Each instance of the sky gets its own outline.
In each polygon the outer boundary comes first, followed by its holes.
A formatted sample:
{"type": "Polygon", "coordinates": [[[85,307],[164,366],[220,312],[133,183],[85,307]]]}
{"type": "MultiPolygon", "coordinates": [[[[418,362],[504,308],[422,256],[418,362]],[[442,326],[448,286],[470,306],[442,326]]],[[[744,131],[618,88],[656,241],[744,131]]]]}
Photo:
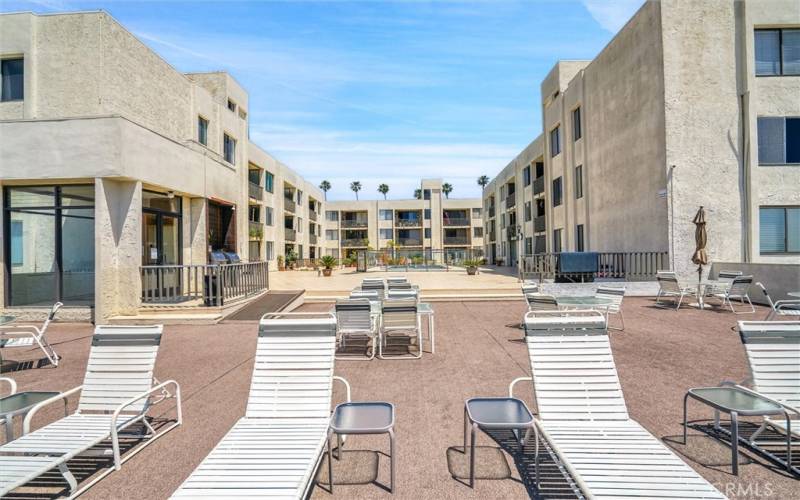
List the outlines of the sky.
{"type": "Polygon", "coordinates": [[[452,198],[480,196],[479,175],[494,176],[541,132],[540,83],[558,59],[592,59],[642,4],[642,0],[596,0],[348,1],[333,0],[321,1],[157,1],[0,0],[0,12],[31,11],[40,13],[104,9],[181,72],[228,71],[249,92],[250,139],[315,184],[325,179],[333,185],[327,199],[354,199],[349,183],[356,180],[362,183],[361,199],[379,198],[378,184],[389,184],[389,199],[410,199],[421,178],[441,178],[453,185],[452,198]]]}

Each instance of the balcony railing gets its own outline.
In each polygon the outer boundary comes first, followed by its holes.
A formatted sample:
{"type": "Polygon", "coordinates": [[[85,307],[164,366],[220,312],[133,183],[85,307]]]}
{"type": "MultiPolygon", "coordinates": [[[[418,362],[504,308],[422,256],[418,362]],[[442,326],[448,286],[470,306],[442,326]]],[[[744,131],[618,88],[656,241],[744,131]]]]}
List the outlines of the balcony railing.
{"type": "Polygon", "coordinates": [[[536,179],[535,179],[533,183],[533,194],[536,195],[540,194],[544,192],[544,177],[540,177],[536,179]]]}
{"type": "Polygon", "coordinates": [[[491,218],[495,217],[495,208],[496,207],[492,206],[488,209],[488,217],[491,218]]]}
{"type": "Polygon", "coordinates": [[[285,241],[295,242],[296,238],[296,232],[294,229],[288,228],[284,228],[284,237],[285,241]]]}
{"type": "Polygon", "coordinates": [[[496,234],[494,231],[490,231],[489,234],[489,240],[492,242],[496,241],[496,234]]]}
{"type": "Polygon", "coordinates": [[[398,238],[396,242],[399,246],[420,246],[423,244],[422,243],[421,239],[417,238],[398,238]]]}
{"type": "Polygon", "coordinates": [[[470,226],[470,218],[454,218],[450,217],[452,218],[447,218],[443,219],[443,225],[452,227],[453,226],[470,226]]]}
{"type": "Polygon", "coordinates": [[[451,237],[447,237],[445,236],[443,241],[444,245],[469,245],[469,238],[465,236],[451,237]]]}
{"type": "Polygon", "coordinates": [[[628,281],[655,281],[657,271],[671,268],[667,252],[648,252],[581,252],[582,256],[579,261],[572,261],[571,256],[577,253],[544,253],[522,256],[520,270],[521,278],[553,279],[564,282],[591,281],[595,279],[618,279],[628,281]],[[575,264],[580,264],[581,268],[576,268],[575,264]]]}
{"type": "Polygon", "coordinates": [[[546,229],[546,223],[545,216],[534,217],[534,232],[544,232],[546,229]]]}
{"type": "Polygon", "coordinates": [[[261,185],[250,182],[248,184],[248,193],[250,198],[261,201],[263,199],[264,191],[263,187],[261,185]]]}
{"type": "Polygon", "coordinates": [[[317,222],[316,221],[318,220],[318,216],[317,212],[310,209],[309,210],[309,214],[308,212],[309,220],[317,222]]]}
{"type": "Polygon", "coordinates": [[[295,213],[296,211],[296,205],[295,203],[292,199],[284,197],[284,210],[290,212],[295,213]]]}
{"type": "Polygon", "coordinates": [[[167,304],[184,303],[199,300],[206,306],[222,306],[225,301],[248,297],[269,288],[268,262],[251,262],[246,263],[215,265],[211,264],[199,265],[168,265],[140,266],[140,272],[142,283],[142,302],[146,304],[167,304]]]}
{"type": "Polygon", "coordinates": [[[250,240],[261,240],[263,236],[263,224],[260,222],[249,221],[248,225],[249,233],[250,240]]]}
{"type": "Polygon", "coordinates": [[[422,227],[422,219],[405,219],[397,218],[395,221],[395,225],[398,227],[422,227]]]}
{"type": "Polygon", "coordinates": [[[343,228],[364,228],[368,227],[368,221],[364,219],[342,219],[340,225],[343,228]]]}
{"type": "Polygon", "coordinates": [[[317,239],[318,239],[317,235],[313,234],[310,234],[309,237],[309,243],[313,245],[316,245],[317,243],[317,239]]]}
{"type": "Polygon", "coordinates": [[[341,239],[341,247],[368,247],[367,240],[358,238],[359,239],[341,239]]]}
{"type": "Polygon", "coordinates": [[[506,209],[509,209],[515,206],[516,201],[516,197],[515,193],[512,193],[507,196],[505,203],[506,207],[506,209]]]}

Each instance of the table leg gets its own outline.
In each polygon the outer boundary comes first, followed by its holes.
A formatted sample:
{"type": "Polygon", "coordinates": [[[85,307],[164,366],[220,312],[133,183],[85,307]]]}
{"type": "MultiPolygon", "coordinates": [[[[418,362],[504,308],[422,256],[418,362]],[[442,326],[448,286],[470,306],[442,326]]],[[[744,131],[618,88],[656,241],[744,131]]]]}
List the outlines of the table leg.
{"type": "Polygon", "coordinates": [[[690,393],[686,393],[684,397],[683,406],[683,437],[684,445],[687,445],[687,404],[690,393]]]}
{"type": "Polygon", "coordinates": [[[732,459],[732,471],[734,475],[738,476],[738,414],[734,411],[730,411],[731,425],[731,437],[732,459]]]}
{"type": "Polygon", "coordinates": [[[395,436],[393,430],[391,427],[388,431],[390,438],[390,493],[394,494],[395,478],[396,474],[395,453],[395,436]]]}
{"type": "Polygon", "coordinates": [[[435,324],[434,317],[433,313],[428,315],[429,334],[431,342],[431,354],[435,353],[435,324]]]}
{"type": "Polygon", "coordinates": [[[473,423],[471,431],[470,452],[470,487],[474,489],[475,475],[475,448],[476,434],[477,424],[473,423]]]}
{"type": "Polygon", "coordinates": [[[328,463],[329,483],[330,493],[333,493],[333,465],[332,467],[333,460],[332,447],[333,449],[332,442],[332,431],[329,431],[328,434],[327,445],[328,443],[328,463]]]}
{"type": "Polygon", "coordinates": [[[466,407],[465,406],[464,413],[464,438],[463,453],[465,454],[467,453],[468,433],[468,415],[466,407]]]}
{"type": "Polygon", "coordinates": [[[784,414],[786,418],[786,423],[787,455],[787,470],[791,472],[792,470],[792,433],[790,416],[788,412],[784,411],[784,414]]]}
{"type": "Polygon", "coordinates": [[[13,417],[14,416],[8,415],[5,418],[5,424],[6,444],[14,440],[13,417]]]}

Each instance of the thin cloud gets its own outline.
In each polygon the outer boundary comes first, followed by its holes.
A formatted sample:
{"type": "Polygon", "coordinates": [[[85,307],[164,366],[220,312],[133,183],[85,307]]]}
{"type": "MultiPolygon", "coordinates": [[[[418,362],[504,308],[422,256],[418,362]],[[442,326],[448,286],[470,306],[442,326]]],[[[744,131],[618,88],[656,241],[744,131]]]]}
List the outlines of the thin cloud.
{"type": "Polygon", "coordinates": [[[607,31],[613,34],[620,30],[639,8],[644,2],[641,0],[582,0],[582,2],[591,15],[598,23],[602,27],[607,31]]]}

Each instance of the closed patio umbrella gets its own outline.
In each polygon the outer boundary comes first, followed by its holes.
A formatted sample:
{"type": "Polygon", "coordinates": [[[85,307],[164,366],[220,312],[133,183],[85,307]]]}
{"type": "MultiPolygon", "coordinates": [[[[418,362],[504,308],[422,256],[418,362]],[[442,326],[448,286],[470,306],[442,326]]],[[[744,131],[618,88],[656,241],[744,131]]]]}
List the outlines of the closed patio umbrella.
{"type": "Polygon", "coordinates": [[[705,214],[704,208],[701,205],[693,220],[696,227],[695,233],[696,247],[691,259],[693,263],[698,265],[698,276],[699,282],[702,278],[702,266],[708,264],[708,257],[706,252],[707,236],[705,214]]]}

